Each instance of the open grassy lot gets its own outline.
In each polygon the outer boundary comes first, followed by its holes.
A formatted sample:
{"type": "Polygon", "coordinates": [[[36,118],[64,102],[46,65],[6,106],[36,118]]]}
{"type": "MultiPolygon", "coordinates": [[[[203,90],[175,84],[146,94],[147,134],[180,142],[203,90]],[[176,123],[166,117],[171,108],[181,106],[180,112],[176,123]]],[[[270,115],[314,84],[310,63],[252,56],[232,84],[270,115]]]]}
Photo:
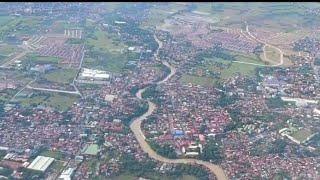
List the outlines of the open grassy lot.
{"type": "Polygon", "coordinates": [[[308,137],[312,135],[313,133],[311,130],[303,128],[303,129],[297,131],[291,135],[293,137],[301,142],[305,141],[308,137]]]}
{"type": "Polygon", "coordinates": [[[67,29],[75,28],[79,28],[79,25],[75,23],[72,23],[68,21],[63,20],[59,20],[54,22],[53,22],[52,26],[50,28],[52,33],[64,33],[64,30],[67,29]]]}
{"type": "Polygon", "coordinates": [[[51,170],[55,172],[60,173],[63,169],[65,167],[64,162],[60,161],[57,161],[55,160],[50,167],[49,171],[50,170],[51,170]]]}
{"type": "Polygon", "coordinates": [[[194,85],[200,85],[206,87],[212,87],[214,85],[215,81],[213,78],[206,77],[202,77],[193,75],[189,75],[185,74],[180,78],[180,82],[184,83],[187,84],[185,83],[190,83],[194,85]]]}
{"type": "Polygon", "coordinates": [[[12,45],[4,44],[5,45],[0,45],[0,55],[7,56],[11,55],[11,54],[22,50],[16,46],[12,45]]]}
{"type": "Polygon", "coordinates": [[[77,74],[77,70],[75,69],[57,69],[52,71],[51,71],[46,74],[45,73],[45,78],[49,81],[60,83],[67,84],[72,82],[76,75],[77,74]]]}
{"type": "Polygon", "coordinates": [[[158,26],[162,24],[163,24],[164,20],[169,17],[173,14],[177,12],[186,8],[187,6],[183,4],[173,3],[170,3],[166,4],[158,4],[149,9],[150,13],[146,21],[144,21],[140,27],[146,29],[152,27],[158,26]]]}
{"type": "Polygon", "coordinates": [[[99,30],[94,33],[95,37],[95,39],[91,38],[88,38],[87,43],[89,46],[93,46],[93,49],[97,51],[106,51],[112,53],[121,53],[125,48],[126,50],[127,46],[121,42],[119,38],[114,34],[108,34],[107,32],[100,30],[99,30]]]}
{"type": "MultiPolygon", "coordinates": [[[[112,178],[112,180],[135,180],[139,178],[128,173],[124,173],[120,175],[112,178]]],[[[159,180],[161,179],[172,180],[176,178],[166,176],[159,176],[151,175],[145,178],[155,179],[159,179],[159,180]]],[[[182,175],[182,176],[175,179],[178,180],[194,180],[198,179],[194,176],[188,175],[182,175]]]]}
{"type": "MultiPolygon", "coordinates": [[[[243,64],[231,61],[232,60],[213,57],[209,58],[204,58],[204,61],[202,63],[198,63],[195,67],[192,67],[193,74],[191,75],[184,74],[180,80],[183,83],[189,83],[196,84],[204,86],[213,86],[216,82],[227,79],[239,74],[244,75],[250,76],[254,75],[256,67],[255,65],[243,64]],[[198,75],[198,72],[202,72],[202,75],[198,75]]],[[[236,61],[246,62],[260,64],[264,64],[256,55],[252,54],[246,54],[229,50],[225,52],[232,56],[236,61]]]]}
{"type": "Polygon", "coordinates": [[[4,25],[9,22],[12,18],[11,16],[0,16],[0,26],[4,25]]]}
{"type": "Polygon", "coordinates": [[[280,63],[280,55],[279,51],[269,46],[265,46],[265,48],[266,58],[270,61],[267,61],[271,64],[276,64],[280,63]]]}
{"type": "Polygon", "coordinates": [[[28,61],[32,62],[32,64],[56,64],[63,59],[60,58],[51,56],[40,56],[36,53],[30,53],[26,55],[24,59],[26,59],[28,61]]]}
{"type": "Polygon", "coordinates": [[[38,155],[42,156],[51,157],[59,160],[62,159],[63,156],[61,152],[57,151],[47,150],[42,152],[38,155]]]}
{"type": "MultiPolygon", "coordinates": [[[[73,103],[77,101],[79,97],[75,95],[71,95],[55,93],[45,93],[43,92],[39,93],[39,91],[34,91],[34,93],[32,96],[28,97],[29,96],[23,97],[17,97],[16,100],[19,103],[23,106],[26,107],[35,106],[40,105],[54,108],[58,110],[58,111],[62,111],[66,110],[73,105],[73,103]]],[[[22,93],[26,93],[29,94],[25,89],[22,93]]]]}

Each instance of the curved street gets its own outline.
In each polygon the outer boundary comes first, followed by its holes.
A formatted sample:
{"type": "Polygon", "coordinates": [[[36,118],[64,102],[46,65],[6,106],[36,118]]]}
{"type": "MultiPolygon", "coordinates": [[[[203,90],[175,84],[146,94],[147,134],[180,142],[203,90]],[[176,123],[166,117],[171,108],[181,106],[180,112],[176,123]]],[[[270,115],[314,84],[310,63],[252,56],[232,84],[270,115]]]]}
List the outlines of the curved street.
{"type": "MultiPolygon", "coordinates": [[[[157,107],[154,103],[149,100],[148,101],[148,111],[146,112],[142,115],[134,119],[130,125],[130,128],[134,134],[143,151],[147,153],[150,157],[156,160],[166,163],[174,163],[195,164],[202,165],[209,169],[216,177],[219,180],[226,180],[228,179],[222,168],[220,166],[204,161],[197,159],[171,159],[161,156],[154,151],[147,142],[145,137],[141,129],[141,125],[143,121],[149,117],[157,107]]],[[[165,61],[161,63],[163,64],[169,68],[170,68],[170,74],[160,81],[156,83],[159,84],[163,83],[167,81],[176,73],[176,69],[167,62],[165,61]]],[[[158,40],[156,36],[155,37],[156,41],[158,42],[159,46],[155,55],[157,61],[158,59],[159,61],[158,53],[159,55],[159,50],[162,46],[162,42],[158,40]]],[[[148,87],[144,87],[146,88],[141,89],[136,93],[136,97],[140,99],[142,99],[142,94],[146,89],[148,87]]]]}

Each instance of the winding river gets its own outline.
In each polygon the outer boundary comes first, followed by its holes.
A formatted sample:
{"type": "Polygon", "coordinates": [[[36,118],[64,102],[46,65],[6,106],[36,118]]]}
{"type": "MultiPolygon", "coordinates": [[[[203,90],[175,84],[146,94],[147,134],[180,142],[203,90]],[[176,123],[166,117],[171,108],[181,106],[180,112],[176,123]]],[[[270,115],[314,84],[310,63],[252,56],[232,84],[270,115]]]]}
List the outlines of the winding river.
{"type": "MultiPolygon", "coordinates": [[[[130,125],[130,128],[134,134],[143,151],[147,153],[150,157],[156,160],[166,163],[174,163],[195,164],[202,165],[206,167],[216,176],[218,180],[226,180],[228,179],[222,168],[219,166],[206,161],[204,161],[197,159],[170,159],[162,156],[156,153],[150,146],[146,141],[146,139],[142,131],[141,126],[142,122],[148,118],[153,112],[157,108],[156,104],[155,104],[149,100],[147,100],[148,104],[148,108],[147,112],[146,112],[140,116],[134,119],[130,125]]],[[[170,74],[166,76],[163,80],[157,82],[156,84],[160,84],[165,82],[171,78],[176,72],[176,69],[167,62],[165,61],[161,61],[163,65],[167,66],[170,70],[170,74]]],[[[157,42],[158,42],[159,46],[155,54],[156,61],[157,60],[159,60],[159,49],[162,48],[162,43],[155,35],[154,37],[157,42]]],[[[147,87],[141,89],[136,93],[136,97],[140,99],[144,99],[142,98],[142,94],[146,89],[147,87]]]]}

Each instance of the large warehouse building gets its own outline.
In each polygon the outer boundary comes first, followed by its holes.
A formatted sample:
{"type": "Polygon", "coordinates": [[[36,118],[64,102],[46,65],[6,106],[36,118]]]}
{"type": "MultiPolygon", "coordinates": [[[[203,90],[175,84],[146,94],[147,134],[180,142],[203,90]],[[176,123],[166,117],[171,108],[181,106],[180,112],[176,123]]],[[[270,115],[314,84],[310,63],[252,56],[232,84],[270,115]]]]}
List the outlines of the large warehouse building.
{"type": "Polygon", "coordinates": [[[53,163],[54,159],[54,158],[42,156],[37,156],[37,157],[27,168],[29,169],[45,172],[49,166],[53,163]]]}
{"type": "Polygon", "coordinates": [[[109,74],[105,71],[89,69],[85,68],[83,68],[81,73],[80,74],[80,79],[84,79],[97,80],[108,80],[110,78],[110,74],[109,74]]]}

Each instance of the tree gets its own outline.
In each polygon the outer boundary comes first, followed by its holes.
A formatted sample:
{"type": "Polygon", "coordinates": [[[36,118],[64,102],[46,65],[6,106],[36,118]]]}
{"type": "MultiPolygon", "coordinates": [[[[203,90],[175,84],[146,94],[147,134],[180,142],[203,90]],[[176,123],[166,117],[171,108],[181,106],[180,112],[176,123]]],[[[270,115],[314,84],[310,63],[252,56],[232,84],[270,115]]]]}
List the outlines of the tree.
{"type": "Polygon", "coordinates": [[[203,151],[200,155],[200,159],[207,161],[213,161],[215,163],[220,163],[222,160],[223,159],[220,148],[217,142],[212,139],[210,139],[203,149],[203,151]]]}

